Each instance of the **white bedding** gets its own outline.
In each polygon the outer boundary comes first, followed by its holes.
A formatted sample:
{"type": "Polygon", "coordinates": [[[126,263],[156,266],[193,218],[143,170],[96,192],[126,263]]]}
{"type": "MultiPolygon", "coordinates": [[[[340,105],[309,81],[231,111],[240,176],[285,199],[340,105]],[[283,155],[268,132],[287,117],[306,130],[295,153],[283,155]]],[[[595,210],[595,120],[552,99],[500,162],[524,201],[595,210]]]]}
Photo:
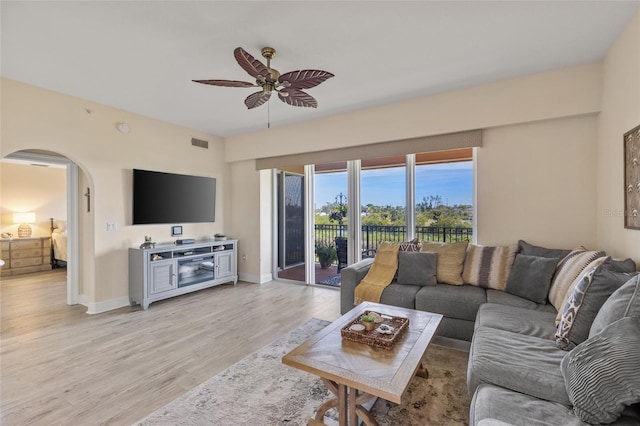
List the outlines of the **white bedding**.
{"type": "Polygon", "coordinates": [[[52,234],[52,241],[54,253],[54,259],[60,260],[67,261],[67,234],[66,230],[61,232],[59,229],[55,229],[52,234]]]}

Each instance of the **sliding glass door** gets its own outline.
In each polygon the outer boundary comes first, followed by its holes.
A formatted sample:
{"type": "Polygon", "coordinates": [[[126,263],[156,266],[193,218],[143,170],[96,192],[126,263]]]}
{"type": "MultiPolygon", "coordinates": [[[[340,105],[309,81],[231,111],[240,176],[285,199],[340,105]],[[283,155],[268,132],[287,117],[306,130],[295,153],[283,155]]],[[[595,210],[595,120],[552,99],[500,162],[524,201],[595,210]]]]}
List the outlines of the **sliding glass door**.
{"type": "Polygon", "coordinates": [[[278,242],[278,277],[292,280],[305,282],[305,243],[304,220],[305,209],[304,194],[304,176],[288,172],[277,172],[277,188],[278,242]]]}
{"type": "Polygon", "coordinates": [[[347,216],[347,177],[346,162],[321,164],[315,166],[314,181],[314,230],[316,262],[315,275],[315,283],[336,287],[340,285],[340,270],[348,265],[347,252],[347,239],[349,222],[347,216]]]}
{"type": "Polygon", "coordinates": [[[416,238],[422,241],[437,241],[448,242],[473,239],[473,173],[472,148],[423,153],[304,166],[277,172],[277,193],[278,277],[304,282],[335,286],[340,286],[340,270],[364,257],[374,257],[379,244],[384,241],[404,241],[416,238]]]}

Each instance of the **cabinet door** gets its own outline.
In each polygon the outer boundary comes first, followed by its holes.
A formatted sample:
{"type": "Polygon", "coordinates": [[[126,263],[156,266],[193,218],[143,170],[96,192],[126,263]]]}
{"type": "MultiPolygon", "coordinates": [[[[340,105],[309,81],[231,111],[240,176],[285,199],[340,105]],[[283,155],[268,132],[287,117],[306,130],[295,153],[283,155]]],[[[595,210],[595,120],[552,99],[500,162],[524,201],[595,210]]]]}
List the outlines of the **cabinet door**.
{"type": "Polygon", "coordinates": [[[233,276],[235,268],[234,267],[234,251],[216,253],[216,274],[215,279],[233,276]]]}
{"type": "Polygon", "coordinates": [[[177,288],[177,282],[175,278],[175,261],[155,261],[150,264],[149,284],[149,293],[150,295],[172,290],[177,288]]]}

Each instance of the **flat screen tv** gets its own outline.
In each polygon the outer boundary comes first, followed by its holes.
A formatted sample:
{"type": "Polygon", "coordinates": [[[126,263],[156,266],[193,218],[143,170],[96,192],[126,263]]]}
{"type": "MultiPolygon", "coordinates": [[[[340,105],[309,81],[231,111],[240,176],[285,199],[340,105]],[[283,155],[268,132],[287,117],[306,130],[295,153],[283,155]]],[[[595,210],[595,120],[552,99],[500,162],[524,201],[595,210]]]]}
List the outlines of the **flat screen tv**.
{"type": "Polygon", "coordinates": [[[165,224],[215,222],[216,179],[209,177],[192,176],[152,171],[133,169],[133,225],[152,224],[165,224]]]}

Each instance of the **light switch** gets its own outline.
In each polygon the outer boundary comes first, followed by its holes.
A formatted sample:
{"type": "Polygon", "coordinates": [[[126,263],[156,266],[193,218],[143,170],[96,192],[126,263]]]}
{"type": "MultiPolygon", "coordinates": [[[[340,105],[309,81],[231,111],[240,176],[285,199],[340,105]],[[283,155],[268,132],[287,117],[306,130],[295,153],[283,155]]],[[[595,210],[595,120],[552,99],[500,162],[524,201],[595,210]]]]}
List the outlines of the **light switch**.
{"type": "Polygon", "coordinates": [[[117,224],[114,222],[107,222],[107,231],[116,231],[117,229],[117,224]]]}

